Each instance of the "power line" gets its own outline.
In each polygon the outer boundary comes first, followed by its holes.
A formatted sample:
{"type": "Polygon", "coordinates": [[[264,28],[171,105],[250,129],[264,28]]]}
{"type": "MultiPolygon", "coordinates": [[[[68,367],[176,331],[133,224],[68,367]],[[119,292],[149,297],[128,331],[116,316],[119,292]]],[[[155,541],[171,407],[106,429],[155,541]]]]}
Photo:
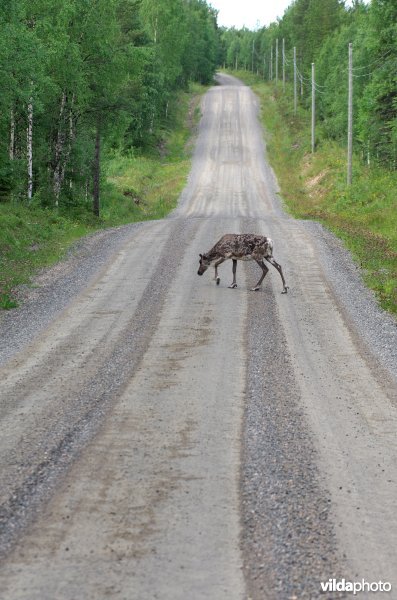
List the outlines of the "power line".
{"type": "Polygon", "coordinates": [[[392,50],[390,49],[383,55],[377,59],[366,65],[362,66],[353,67],[353,71],[360,70],[360,69],[369,68],[373,65],[377,64],[381,64],[384,59],[391,54],[392,50]]]}

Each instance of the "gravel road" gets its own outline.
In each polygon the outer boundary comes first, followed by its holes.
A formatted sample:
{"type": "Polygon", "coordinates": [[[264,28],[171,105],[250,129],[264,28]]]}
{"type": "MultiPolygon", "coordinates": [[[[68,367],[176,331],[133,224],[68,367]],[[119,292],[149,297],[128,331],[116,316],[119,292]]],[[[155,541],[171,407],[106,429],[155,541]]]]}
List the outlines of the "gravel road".
{"type": "MultiPolygon", "coordinates": [[[[169,218],[98,233],[80,242],[66,260],[41,275],[33,289],[25,290],[23,307],[2,315],[0,322],[0,596],[2,600],[156,600],[288,600],[350,597],[342,592],[320,592],[328,579],[390,583],[394,590],[384,597],[397,597],[397,322],[379,309],[341,243],[318,224],[294,220],[284,212],[273,173],[266,162],[256,96],[236,79],[222,74],[203,99],[202,116],[190,177],[177,208],[169,218]],[[251,232],[271,236],[290,289],[284,296],[278,273],[272,268],[258,293],[248,291],[258,278],[257,265],[238,263],[238,289],[227,289],[232,277],[230,262],[220,267],[221,283],[216,286],[209,273],[197,278],[198,257],[227,232],[251,232]]],[[[366,591],[357,597],[374,597],[366,591]]]]}

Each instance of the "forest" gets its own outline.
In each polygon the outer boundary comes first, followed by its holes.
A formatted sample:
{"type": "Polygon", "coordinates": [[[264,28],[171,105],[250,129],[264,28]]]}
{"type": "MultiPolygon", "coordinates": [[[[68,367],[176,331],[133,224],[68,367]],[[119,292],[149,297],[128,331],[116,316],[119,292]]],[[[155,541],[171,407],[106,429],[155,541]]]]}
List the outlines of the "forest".
{"type": "Polygon", "coordinates": [[[186,89],[189,81],[208,83],[212,81],[218,62],[219,38],[216,21],[216,12],[203,0],[2,0],[0,7],[0,66],[2,89],[0,100],[0,202],[21,202],[66,211],[77,203],[90,203],[95,214],[99,216],[99,191],[101,179],[102,152],[104,148],[117,148],[121,153],[154,144],[159,126],[166,121],[170,104],[178,90],[186,89]]]}
{"type": "Polygon", "coordinates": [[[321,126],[322,134],[328,138],[345,141],[347,134],[348,84],[348,45],[352,44],[353,58],[352,79],[353,83],[354,145],[356,153],[369,164],[376,162],[391,170],[396,170],[397,148],[397,4],[395,0],[373,0],[369,3],[356,0],[349,6],[340,0],[295,0],[276,23],[257,31],[229,29],[222,31],[221,40],[222,65],[231,69],[245,69],[261,75],[263,79],[274,84],[285,85],[293,82],[295,61],[299,105],[310,109],[312,89],[312,62],[315,66],[316,117],[321,126]]]}
{"type": "Polygon", "coordinates": [[[396,169],[397,149],[397,3],[393,0],[373,0],[369,4],[359,0],[348,6],[341,0],[295,0],[278,21],[257,31],[218,28],[216,10],[203,0],[3,0],[0,7],[0,65],[2,84],[0,100],[0,202],[17,201],[66,210],[77,203],[89,203],[98,216],[102,148],[116,148],[123,153],[155,143],[159,126],[166,122],[170,104],[179,90],[187,89],[189,82],[212,83],[216,68],[247,69],[274,83],[290,84],[294,77],[294,61],[298,80],[298,103],[309,109],[311,94],[311,67],[315,63],[316,116],[324,135],[337,141],[346,137],[348,44],[353,46],[354,116],[354,148],[366,163],[378,162],[390,170],[396,169]]]}

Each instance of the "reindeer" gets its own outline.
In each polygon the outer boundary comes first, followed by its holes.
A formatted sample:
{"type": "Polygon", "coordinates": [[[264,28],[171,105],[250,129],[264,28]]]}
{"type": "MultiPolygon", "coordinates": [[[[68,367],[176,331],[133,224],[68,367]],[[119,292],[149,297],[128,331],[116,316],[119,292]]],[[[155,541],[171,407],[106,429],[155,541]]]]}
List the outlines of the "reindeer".
{"type": "Polygon", "coordinates": [[[258,282],[252,291],[256,291],[260,290],[262,282],[266,275],[269,269],[264,263],[264,259],[275,267],[281,276],[283,287],[282,294],[287,293],[288,288],[283,275],[282,268],[273,258],[273,242],[270,238],[252,234],[226,234],[205,254],[200,254],[198,274],[200,276],[213,264],[215,271],[215,276],[216,284],[219,285],[220,281],[218,274],[218,266],[228,259],[232,259],[233,263],[232,269],[233,275],[233,281],[229,288],[237,288],[236,276],[237,260],[255,260],[262,270],[262,274],[258,282]]]}

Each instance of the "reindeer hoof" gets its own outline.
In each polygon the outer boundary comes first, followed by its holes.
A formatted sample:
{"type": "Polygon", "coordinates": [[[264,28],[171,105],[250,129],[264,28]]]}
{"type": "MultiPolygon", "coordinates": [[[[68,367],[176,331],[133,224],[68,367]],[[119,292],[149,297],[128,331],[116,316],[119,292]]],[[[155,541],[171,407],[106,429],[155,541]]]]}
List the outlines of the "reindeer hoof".
{"type": "Polygon", "coordinates": [[[281,293],[284,294],[286,294],[288,291],[289,287],[287,286],[285,286],[285,287],[281,293]]]}
{"type": "Polygon", "coordinates": [[[254,288],[251,288],[251,291],[258,291],[262,288],[259,286],[258,286],[254,288]]]}
{"type": "Polygon", "coordinates": [[[220,283],[220,277],[217,277],[216,280],[216,285],[219,285],[220,283]]]}
{"type": "Polygon", "coordinates": [[[229,286],[227,286],[231,289],[233,289],[237,288],[237,283],[233,283],[229,286]]]}

